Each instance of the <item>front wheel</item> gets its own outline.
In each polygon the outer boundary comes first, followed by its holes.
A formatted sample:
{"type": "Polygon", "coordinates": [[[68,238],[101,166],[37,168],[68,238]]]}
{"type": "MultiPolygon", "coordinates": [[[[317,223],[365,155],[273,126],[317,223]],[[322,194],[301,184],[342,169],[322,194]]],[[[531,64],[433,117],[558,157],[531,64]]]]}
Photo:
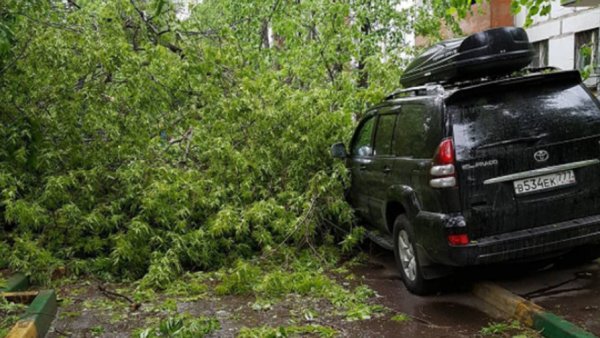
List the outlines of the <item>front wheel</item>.
{"type": "Polygon", "coordinates": [[[410,228],[408,219],[403,215],[399,215],[394,222],[394,250],[396,262],[402,276],[406,288],[412,293],[420,295],[427,295],[439,291],[439,280],[430,280],[424,279],[417,252],[415,243],[413,237],[409,231],[410,228]]]}

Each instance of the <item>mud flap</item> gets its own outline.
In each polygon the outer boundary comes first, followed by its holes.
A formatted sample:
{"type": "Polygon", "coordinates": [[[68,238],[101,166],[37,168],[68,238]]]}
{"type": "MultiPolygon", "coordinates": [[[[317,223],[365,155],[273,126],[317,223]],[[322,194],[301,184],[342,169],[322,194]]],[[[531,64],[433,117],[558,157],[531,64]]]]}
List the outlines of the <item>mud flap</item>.
{"type": "Polygon", "coordinates": [[[454,267],[433,263],[426,252],[423,247],[419,245],[417,248],[417,254],[419,255],[419,259],[421,263],[421,269],[423,276],[423,278],[429,280],[442,278],[450,275],[454,273],[454,267]]]}

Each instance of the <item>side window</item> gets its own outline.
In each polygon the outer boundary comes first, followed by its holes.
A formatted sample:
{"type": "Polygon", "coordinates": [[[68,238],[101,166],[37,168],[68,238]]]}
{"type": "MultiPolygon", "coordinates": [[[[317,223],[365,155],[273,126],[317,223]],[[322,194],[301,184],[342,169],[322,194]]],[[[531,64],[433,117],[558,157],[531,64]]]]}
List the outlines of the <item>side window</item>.
{"type": "Polygon", "coordinates": [[[431,122],[425,117],[429,115],[426,115],[425,106],[413,104],[409,105],[403,107],[396,124],[393,144],[394,154],[401,156],[407,156],[419,158],[426,158],[432,156],[427,151],[427,137],[430,127],[431,122]]]}
{"type": "Polygon", "coordinates": [[[389,155],[393,154],[392,149],[392,138],[397,114],[388,114],[386,115],[381,115],[378,119],[377,128],[375,138],[374,155],[378,156],[389,155]]]}
{"type": "Polygon", "coordinates": [[[352,155],[357,156],[368,156],[372,155],[372,149],[371,138],[373,130],[375,118],[372,117],[364,123],[362,125],[359,131],[357,131],[352,148],[352,155]]]}

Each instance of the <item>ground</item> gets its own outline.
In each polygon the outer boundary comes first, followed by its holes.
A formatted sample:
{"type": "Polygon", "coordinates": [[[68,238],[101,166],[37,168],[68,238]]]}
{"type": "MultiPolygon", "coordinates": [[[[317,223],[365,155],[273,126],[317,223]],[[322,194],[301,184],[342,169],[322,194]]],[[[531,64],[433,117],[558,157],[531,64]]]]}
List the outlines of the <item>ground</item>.
{"type": "Polygon", "coordinates": [[[596,261],[591,263],[574,264],[568,260],[564,262],[559,262],[552,265],[541,266],[535,273],[525,273],[510,277],[494,276],[497,283],[513,292],[529,299],[553,313],[562,317],[595,334],[600,337],[600,263],[596,261]]]}
{"type": "Polygon", "coordinates": [[[48,337],[127,337],[156,332],[160,329],[192,321],[211,337],[237,337],[288,336],[393,337],[397,336],[416,337],[463,337],[484,336],[507,337],[540,337],[540,333],[525,328],[518,323],[495,318],[493,312],[469,292],[470,285],[481,280],[490,280],[526,298],[600,336],[600,305],[599,263],[579,264],[550,261],[536,264],[510,265],[473,269],[465,272],[448,283],[447,290],[437,295],[426,297],[413,296],[405,290],[394,264],[392,255],[382,250],[370,248],[367,258],[360,264],[347,265],[329,275],[340,285],[350,290],[363,285],[375,291],[366,301],[372,311],[360,312],[362,308],[354,309],[354,314],[343,313],[327,299],[295,294],[289,294],[277,300],[264,300],[251,295],[220,295],[214,291],[219,282],[203,276],[201,283],[193,278],[173,289],[155,293],[136,291],[137,284],[108,284],[92,279],[61,281],[57,287],[60,300],[59,312],[48,337]]]}

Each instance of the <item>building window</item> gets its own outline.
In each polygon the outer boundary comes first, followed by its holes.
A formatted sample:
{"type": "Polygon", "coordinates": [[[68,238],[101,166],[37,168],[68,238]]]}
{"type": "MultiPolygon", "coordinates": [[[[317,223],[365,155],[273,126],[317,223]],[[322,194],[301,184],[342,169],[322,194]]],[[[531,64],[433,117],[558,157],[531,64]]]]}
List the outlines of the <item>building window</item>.
{"type": "Polygon", "coordinates": [[[598,37],[599,29],[593,29],[586,31],[576,33],[575,38],[575,65],[578,70],[585,74],[595,73],[595,71],[598,66],[598,37]]]}
{"type": "Polygon", "coordinates": [[[535,54],[532,61],[530,65],[531,68],[540,68],[548,66],[548,40],[543,40],[536,42],[532,43],[534,50],[535,50],[535,54]]]}

